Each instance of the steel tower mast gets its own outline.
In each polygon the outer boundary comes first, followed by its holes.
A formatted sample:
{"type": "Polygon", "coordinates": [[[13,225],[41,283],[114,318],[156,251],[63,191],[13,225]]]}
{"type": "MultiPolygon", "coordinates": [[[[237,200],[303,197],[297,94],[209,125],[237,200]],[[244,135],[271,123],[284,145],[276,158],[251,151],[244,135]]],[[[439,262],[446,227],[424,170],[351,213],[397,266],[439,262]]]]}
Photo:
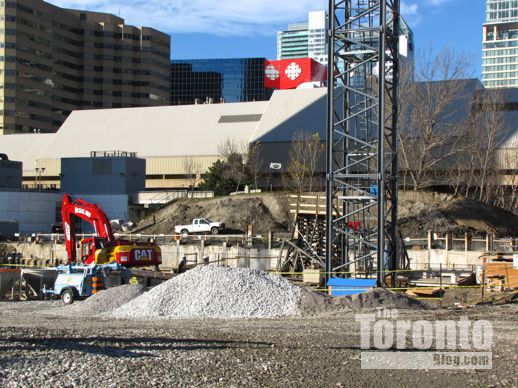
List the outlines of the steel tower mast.
{"type": "MultiPolygon", "coordinates": [[[[328,276],[347,276],[359,273],[377,273],[377,286],[383,286],[383,269],[397,270],[398,266],[397,243],[397,119],[398,115],[397,96],[399,65],[399,49],[400,15],[399,0],[329,0],[328,53],[327,145],[326,186],[326,271],[328,276]]],[[[395,272],[391,280],[395,284],[395,272]]]]}

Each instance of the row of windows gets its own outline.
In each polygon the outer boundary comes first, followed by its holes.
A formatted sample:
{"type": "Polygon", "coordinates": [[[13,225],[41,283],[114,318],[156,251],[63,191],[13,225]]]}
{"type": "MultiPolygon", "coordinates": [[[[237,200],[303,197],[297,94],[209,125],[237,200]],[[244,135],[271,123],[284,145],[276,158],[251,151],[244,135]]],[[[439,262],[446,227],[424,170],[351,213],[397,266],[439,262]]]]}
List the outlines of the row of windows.
{"type": "Polygon", "coordinates": [[[503,80],[490,81],[492,80],[487,81],[483,81],[484,85],[487,87],[503,87],[514,86],[518,86],[518,79],[514,79],[510,80],[506,80],[502,81],[503,80]]]}
{"type": "Polygon", "coordinates": [[[485,57],[496,56],[502,56],[517,55],[518,53],[518,49],[506,49],[504,50],[497,50],[483,52],[485,57]]]}
{"type": "Polygon", "coordinates": [[[497,58],[485,58],[483,59],[483,63],[484,65],[489,64],[495,64],[514,63],[518,63],[518,57],[501,57],[497,58]]]}
{"type": "Polygon", "coordinates": [[[487,49],[501,48],[514,47],[518,46],[518,40],[515,40],[511,41],[502,42],[490,43],[484,43],[484,48],[487,49]]]}
{"type": "Polygon", "coordinates": [[[518,72],[500,72],[498,73],[484,73],[483,75],[485,79],[494,79],[509,78],[513,78],[518,77],[518,72]]]}
{"type": "Polygon", "coordinates": [[[516,70],[518,69],[518,65],[501,65],[499,66],[483,66],[483,70],[484,72],[501,71],[509,71],[516,70]]]}
{"type": "Polygon", "coordinates": [[[488,12],[486,13],[486,17],[488,21],[515,21],[518,16],[518,10],[509,10],[507,11],[494,11],[488,12]]]}
{"type": "Polygon", "coordinates": [[[15,114],[15,117],[25,119],[38,121],[46,123],[51,123],[52,119],[48,117],[36,114],[24,112],[19,110],[17,110],[15,114]]]}

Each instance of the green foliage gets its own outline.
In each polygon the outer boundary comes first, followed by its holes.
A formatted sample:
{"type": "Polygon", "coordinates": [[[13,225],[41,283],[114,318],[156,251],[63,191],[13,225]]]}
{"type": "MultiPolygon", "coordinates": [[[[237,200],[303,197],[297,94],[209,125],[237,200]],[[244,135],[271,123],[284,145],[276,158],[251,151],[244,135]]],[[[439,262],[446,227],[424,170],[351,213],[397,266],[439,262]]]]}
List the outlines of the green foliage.
{"type": "Polygon", "coordinates": [[[238,191],[241,185],[249,184],[252,180],[250,174],[248,166],[244,164],[242,155],[236,153],[232,153],[228,157],[226,161],[218,160],[210,167],[203,177],[203,181],[199,186],[200,189],[213,191],[216,196],[227,195],[231,192],[238,191]]]}

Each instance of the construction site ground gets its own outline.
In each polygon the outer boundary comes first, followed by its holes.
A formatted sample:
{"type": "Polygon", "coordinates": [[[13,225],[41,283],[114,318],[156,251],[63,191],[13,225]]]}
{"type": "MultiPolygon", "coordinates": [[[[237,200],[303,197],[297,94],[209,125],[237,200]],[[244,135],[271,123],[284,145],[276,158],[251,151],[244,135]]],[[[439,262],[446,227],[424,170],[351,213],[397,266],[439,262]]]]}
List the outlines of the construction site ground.
{"type": "Polygon", "coordinates": [[[399,310],[399,318],[413,320],[457,320],[461,317],[491,320],[493,327],[492,370],[362,370],[360,366],[360,325],[355,320],[356,311],[346,311],[303,317],[264,319],[184,319],[153,321],[132,321],[90,317],[71,317],[64,319],[58,315],[49,313],[49,307],[61,308],[60,302],[31,301],[27,302],[0,302],[0,386],[185,386],[365,386],[431,386],[466,387],[517,386],[518,330],[516,323],[518,304],[509,304],[501,306],[482,306],[459,310],[399,310]]]}
{"type": "MultiPolygon", "coordinates": [[[[297,201],[288,193],[274,193],[252,194],[204,199],[181,199],[171,203],[138,222],[134,232],[146,234],[173,234],[175,225],[190,223],[192,219],[202,217],[225,223],[231,233],[246,233],[248,225],[253,225],[254,234],[265,234],[270,231],[277,232],[289,232],[294,214],[290,213],[297,201]]],[[[435,192],[407,191],[400,190],[399,195],[399,229],[404,237],[417,238],[425,238],[429,229],[443,236],[449,231],[458,236],[463,236],[465,232],[481,236],[489,233],[504,237],[518,237],[518,216],[502,209],[487,205],[471,199],[435,192]]],[[[325,208],[325,193],[315,193],[324,201],[321,208],[325,208]]]]}

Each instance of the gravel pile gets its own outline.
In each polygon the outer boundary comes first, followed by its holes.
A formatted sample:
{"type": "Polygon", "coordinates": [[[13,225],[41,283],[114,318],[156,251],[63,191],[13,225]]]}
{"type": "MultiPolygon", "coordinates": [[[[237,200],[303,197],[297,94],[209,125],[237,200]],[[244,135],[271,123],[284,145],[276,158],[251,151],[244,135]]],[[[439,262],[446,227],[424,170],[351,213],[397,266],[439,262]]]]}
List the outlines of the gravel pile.
{"type": "Polygon", "coordinates": [[[115,309],[127,303],[137,297],[143,294],[145,290],[143,286],[139,285],[131,285],[128,284],[110,288],[109,288],[91,296],[83,301],[77,302],[69,306],[65,306],[63,313],[69,314],[86,315],[93,315],[110,313],[115,309]]]}
{"type": "Polygon", "coordinates": [[[198,317],[221,318],[287,316],[300,314],[301,289],[279,276],[255,270],[240,268],[229,268],[213,265],[196,267],[155,287],[144,294],[113,311],[112,316],[118,318],[152,319],[161,318],[191,318],[198,317]]]}

